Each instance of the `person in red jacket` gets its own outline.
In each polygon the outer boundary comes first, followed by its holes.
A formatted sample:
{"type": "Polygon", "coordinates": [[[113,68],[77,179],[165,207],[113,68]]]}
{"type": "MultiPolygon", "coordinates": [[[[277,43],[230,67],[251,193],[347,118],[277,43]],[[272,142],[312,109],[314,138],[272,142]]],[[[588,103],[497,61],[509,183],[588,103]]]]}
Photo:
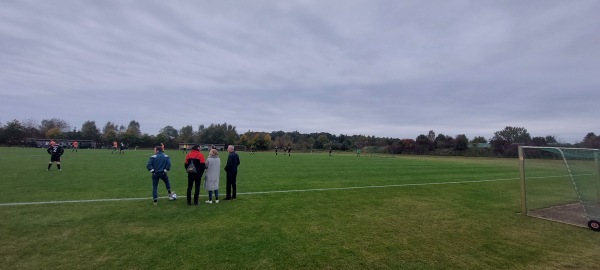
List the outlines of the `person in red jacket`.
{"type": "Polygon", "coordinates": [[[191,205],[191,193],[192,187],[195,187],[194,194],[194,205],[198,206],[198,199],[200,191],[200,185],[201,179],[205,169],[205,158],[199,149],[199,145],[194,145],[191,150],[186,156],[184,165],[186,170],[188,174],[187,202],[188,205],[191,205]],[[189,168],[192,163],[194,168],[194,169],[189,168]]]}

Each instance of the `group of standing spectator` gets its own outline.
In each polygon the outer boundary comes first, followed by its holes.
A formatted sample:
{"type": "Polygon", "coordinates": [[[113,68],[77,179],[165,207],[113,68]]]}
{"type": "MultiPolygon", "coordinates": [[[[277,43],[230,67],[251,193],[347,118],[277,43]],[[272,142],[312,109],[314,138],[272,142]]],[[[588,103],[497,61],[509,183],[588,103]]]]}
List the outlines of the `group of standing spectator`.
{"type": "MultiPolygon", "coordinates": [[[[210,204],[215,203],[219,203],[219,188],[220,168],[221,164],[217,149],[213,146],[209,152],[209,156],[206,160],[204,156],[200,151],[200,146],[195,144],[185,158],[184,167],[188,173],[188,182],[186,195],[187,205],[192,205],[192,189],[194,189],[193,198],[193,204],[197,206],[199,203],[200,184],[203,175],[205,175],[204,189],[208,191],[208,199],[205,203],[210,204]],[[216,199],[212,200],[213,191],[216,199]]],[[[158,146],[153,149],[155,154],[151,156],[146,166],[148,171],[152,173],[153,193],[152,193],[155,206],[158,200],[157,190],[159,180],[163,180],[171,200],[176,198],[173,192],[172,194],[170,182],[167,173],[170,170],[171,164],[170,158],[164,154],[164,150],[163,146],[158,146]]],[[[237,168],[240,164],[240,160],[238,155],[235,151],[235,147],[231,145],[226,149],[229,153],[226,165],[224,169],[227,173],[226,190],[226,195],[224,200],[232,200],[236,199],[237,183],[237,168]]]]}

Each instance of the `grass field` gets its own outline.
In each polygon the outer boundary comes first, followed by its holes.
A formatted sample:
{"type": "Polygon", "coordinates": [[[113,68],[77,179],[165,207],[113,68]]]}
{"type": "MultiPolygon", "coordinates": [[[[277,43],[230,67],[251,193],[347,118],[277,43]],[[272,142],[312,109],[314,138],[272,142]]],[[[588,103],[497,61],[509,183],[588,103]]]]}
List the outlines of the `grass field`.
{"type": "MultiPolygon", "coordinates": [[[[65,151],[62,171],[45,171],[49,157],[44,149],[0,148],[0,240],[0,269],[333,269],[594,269],[600,265],[600,234],[587,229],[520,215],[520,194],[518,163],[516,159],[446,158],[413,156],[373,157],[337,153],[330,157],[326,154],[292,153],[291,157],[266,153],[239,153],[238,200],[194,207],[186,206],[185,193],[187,181],[183,166],[184,155],[178,151],[167,151],[174,162],[170,177],[180,200],[170,201],[163,197],[155,207],[151,199],[151,179],[144,166],[152,152],[148,150],[129,151],[124,155],[111,154],[111,150],[81,150],[76,153],[65,151]]],[[[221,176],[221,199],[225,192],[225,172],[221,176]]],[[[227,157],[225,153],[220,153],[223,167],[227,157]]],[[[162,182],[158,194],[166,196],[162,182]]],[[[206,191],[202,190],[201,201],[206,200],[206,191]]]]}

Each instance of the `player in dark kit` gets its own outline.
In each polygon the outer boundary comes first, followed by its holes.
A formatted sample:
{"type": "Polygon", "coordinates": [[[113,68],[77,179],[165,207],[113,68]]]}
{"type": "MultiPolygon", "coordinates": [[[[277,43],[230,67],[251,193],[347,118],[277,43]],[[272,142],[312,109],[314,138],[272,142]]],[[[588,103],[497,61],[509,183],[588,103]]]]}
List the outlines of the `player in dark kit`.
{"type": "Polygon", "coordinates": [[[48,172],[49,171],[53,163],[56,162],[58,170],[59,171],[61,171],[61,157],[64,152],[64,149],[60,145],[53,142],[52,142],[50,146],[47,150],[48,154],[50,154],[51,158],[47,168],[48,172]]]}

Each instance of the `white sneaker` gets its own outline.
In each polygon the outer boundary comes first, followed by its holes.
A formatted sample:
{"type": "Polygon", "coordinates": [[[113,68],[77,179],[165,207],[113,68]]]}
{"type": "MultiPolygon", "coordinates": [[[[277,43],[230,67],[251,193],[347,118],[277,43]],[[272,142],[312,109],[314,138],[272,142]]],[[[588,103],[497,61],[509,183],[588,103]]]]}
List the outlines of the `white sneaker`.
{"type": "Polygon", "coordinates": [[[208,200],[204,203],[211,204],[212,204],[212,201],[210,200],[208,200]]]}
{"type": "Polygon", "coordinates": [[[219,200],[216,200],[215,203],[219,203],[219,200]]]}

